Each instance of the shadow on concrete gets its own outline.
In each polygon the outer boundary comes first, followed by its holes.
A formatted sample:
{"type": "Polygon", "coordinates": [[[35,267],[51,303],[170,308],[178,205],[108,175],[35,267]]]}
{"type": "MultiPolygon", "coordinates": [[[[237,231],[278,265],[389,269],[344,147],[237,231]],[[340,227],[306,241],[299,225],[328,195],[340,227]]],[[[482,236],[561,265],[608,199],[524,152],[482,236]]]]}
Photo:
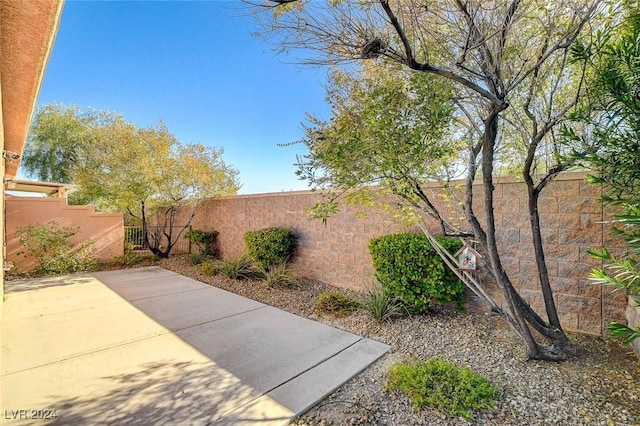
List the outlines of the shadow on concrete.
{"type": "Polygon", "coordinates": [[[289,313],[159,268],[158,267],[24,281],[13,287],[17,291],[40,290],[11,297],[4,306],[3,343],[2,409],[33,407],[55,409],[58,417],[51,424],[124,424],[128,425],[239,424],[282,425],[295,415],[304,411],[384,354],[388,346],[289,313]],[[34,336],[27,340],[24,333],[34,336]]]}
{"type": "MultiPolygon", "coordinates": [[[[134,373],[101,377],[91,387],[94,391],[69,399],[61,399],[55,395],[51,395],[51,400],[56,400],[56,410],[57,418],[49,424],[62,425],[104,424],[117,425],[167,425],[224,424],[223,416],[237,407],[240,402],[248,403],[257,396],[255,391],[216,366],[205,362],[152,362],[144,365],[143,369],[134,373]],[[106,393],[102,393],[97,389],[111,389],[106,393]]],[[[271,422],[285,423],[291,416],[284,413],[270,418],[243,418],[242,422],[267,424],[271,422]]],[[[88,390],[79,390],[78,394],[88,390]]]]}
{"type": "Polygon", "coordinates": [[[37,278],[21,279],[10,281],[5,281],[5,293],[7,294],[40,289],[91,283],[96,281],[90,274],[83,273],[61,276],[43,277],[37,278]]]}

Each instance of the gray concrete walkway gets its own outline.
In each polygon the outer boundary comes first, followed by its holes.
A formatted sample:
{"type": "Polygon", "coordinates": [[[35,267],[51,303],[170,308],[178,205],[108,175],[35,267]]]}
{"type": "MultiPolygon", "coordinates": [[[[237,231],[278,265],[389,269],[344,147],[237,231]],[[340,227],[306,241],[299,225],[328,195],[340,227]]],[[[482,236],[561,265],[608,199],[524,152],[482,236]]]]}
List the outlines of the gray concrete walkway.
{"type": "Polygon", "coordinates": [[[1,320],[1,404],[2,424],[83,424],[170,425],[225,424],[280,425],[307,409],[386,352],[389,346],[314,322],[210,286],[157,267],[8,282],[1,320]]]}

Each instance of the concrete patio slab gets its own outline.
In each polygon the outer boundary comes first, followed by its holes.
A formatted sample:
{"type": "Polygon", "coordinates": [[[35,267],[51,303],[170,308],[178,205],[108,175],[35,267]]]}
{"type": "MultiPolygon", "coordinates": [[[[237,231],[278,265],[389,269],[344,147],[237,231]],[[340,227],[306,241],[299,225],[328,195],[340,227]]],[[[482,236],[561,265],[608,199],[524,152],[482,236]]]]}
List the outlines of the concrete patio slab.
{"type": "MultiPolygon", "coordinates": [[[[76,309],[70,312],[45,315],[19,320],[13,320],[6,314],[2,321],[2,338],[3,346],[2,373],[16,372],[86,354],[140,340],[169,333],[170,331],[155,321],[123,303],[111,303],[106,305],[83,309],[76,309]]],[[[9,299],[4,303],[11,304],[15,301],[9,299]]]]}
{"type": "Polygon", "coordinates": [[[203,283],[161,268],[138,268],[126,270],[98,272],[92,275],[124,298],[130,301],[158,296],[171,294],[203,288],[203,283]],[[178,287],[175,283],[179,283],[178,287]]]}
{"type": "Polygon", "coordinates": [[[7,288],[10,288],[10,293],[5,294],[5,298],[13,300],[11,304],[5,304],[3,312],[13,319],[20,319],[70,311],[74,309],[84,309],[88,306],[102,305],[113,300],[113,292],[93,276],[86,274],[77,274],[63,279],[65,280],[48,278],[38,279],[28,279],[7,283],[7,288]],[[65,288],[73,284],[73,292],[65,288]]]}
{"type": "Polygon", "coordinates": [[[2,424],[243,424],[280,425],[307,409],[386,352],[388,346],[305,319],[156,267],[46,279],[46,283],[30,280],[8,283],[2,318],[2,424]],[[47,423],[31,418],[39,410],[55,410],[56,417],[47,423]]]}
{"type": "Polygon", "coordinates": [[[176,332],[183,340],[216,361],[216,363],[243,381],[262,392],[267,392],[282,383],[291,379],[301,372],[314,367],[362,339],[358,336],[299,317],[272,307],[265,308],[176,332]]]}
{"type": "Polygon", "coordinates": [[[3,402],[2,406],[12,410],[24,409],[55,410],[57,417],[50,423],[65,425],[111,424],[138,424],[142,425],[175,424],[193,425],[210,423],[218,413],[230,412],[260,397],[259,393],[173,334],[156,337],[42,366],[2,377],[3,402]]]}

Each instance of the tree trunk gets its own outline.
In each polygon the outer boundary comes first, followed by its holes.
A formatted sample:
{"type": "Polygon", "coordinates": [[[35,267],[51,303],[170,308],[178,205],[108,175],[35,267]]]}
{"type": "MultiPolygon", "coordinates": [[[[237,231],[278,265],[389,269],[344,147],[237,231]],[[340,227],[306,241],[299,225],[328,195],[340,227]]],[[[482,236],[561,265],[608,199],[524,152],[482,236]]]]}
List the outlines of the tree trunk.
{"type": "Polygon", "coordinates": [[[528,172],[525,180],[527,184],[528,196],[528,207],[530,223],[532,234],[532,239],[539,281],[545,304],[546,311],[549,322],[549,333],[542,333],[546,338],[551,340],[551,344],[557,345],[562,350],[573,355],[574,351],[573,346],[566,335],[563,330],[558,316],[551,286],[547,267],[542,239],[538,206],[540,192],[533,184],[530,174],[528,172]]]}
{"type": "Polygon", "coordinates": [[[143,240],[144,246],[152,252],[156,256],[161,258],[165,257],[159,248],[157,243],[152,245],[149,239],[149,235],[147,218],[145,201],[143,200],[141,203],[141,216],[143,232],[143,240]]]}
{"type": "MultiPolygon", "coordinates": [[[[484,209],[486,220],[484,230],[477,219],[471,221],[474,231],[483,244],[488,258],[488,265],[497,284],[501,290],[513,319],[513,323],[527,346],[527,354],[530,359],[536,359],[558,361],[567,359],[571,354],[569,350],[570,344],[564,332],[558,327],[549,327],[530,307],[515,289],[503,267],[497,245],[495,221],[493,206],[494,201],[493,166],[495,146],[498,130],[498,117],[503,108],[496,105],[485,122],[485,129],[483,137],[481,166],[483,183],[484,209]],[[529,325],[544,335],[545,339],[551,344],[548,348],[537,343],[530,330],[529,325]]],[[[467,202],[472,201],[472,197],[467,196],[467,202]]],[[[544,256],[538,260],[544,262],[544,256]]],[[[538,223],[538,236],[540,235],[538,223]]],[[[466,206],[466,210],[472,206],[466,206]]]]}

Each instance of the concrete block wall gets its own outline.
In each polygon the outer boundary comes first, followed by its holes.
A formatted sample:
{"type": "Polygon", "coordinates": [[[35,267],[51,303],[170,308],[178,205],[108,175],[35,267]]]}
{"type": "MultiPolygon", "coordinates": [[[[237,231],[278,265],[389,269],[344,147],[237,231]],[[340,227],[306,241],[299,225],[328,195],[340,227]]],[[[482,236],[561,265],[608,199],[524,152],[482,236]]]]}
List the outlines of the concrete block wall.
{"type": "MultiPolygon", "coordinates": [[[[247,231],[273,226],[292,228],[298,237],[298,247],[292,263],[304,276],[340,287],[359,289],[374,278],[372,263],[367,247],[370,239],[390,233],[407,231],[407,226],[380,208],[366,208],[367,219],[359,217],[365,211],[362,207],[342,206],[342,212],[330,219],[325,227],[320,221],[309,219],[305,210],[321,198],[317,193],[304,191],[217,198],[206,201],[193,222],[193,229],[219,230],[219,244],[223,257],[230,259],[244,252],[243,234],[247,231]]],[[[539,205],[546,258],[560,316],[566,329],[593,334],[606,333],[606,325],[610,320],[624,321],[627,303],[624,293],[611,291],[590,283],[587,277],[591,269],[602,266],[587,254],[587,249],[600,247],[604,244],[611,248],[619,243],[608,236],[608,225],[603,222],[609,219],[611,213],[604,210],[599,200],[600,187],[585,183],[584,173],[567,173],[560,176],[543,191],[539,205]]],[[[499,244],[506,270],[523,295],[541,314],[545,310],[535,267],[525,185],[514,178],[502,178],[495,184],[495,213],[499,244]]],[[[458,220],[462,216],[440,197],[435,196],[433,200],[440,200],[442,210],[449,219],[458,220]]],[[[475,208],[480,217],[482,210],[482,185],[475,185],[475,208]]],[[[497,300],[501,302],[500,292],[485,279],[485,283],[497,300]]],[[[433,194],[439,192],[436,184],[426,189],[433,194]]],[[[436,232],[436,223],[429,223],[436,232]]]]}
{"type": "MultiPolygon", "coordinates": [[[[636,329],[636,328],[640,328],[640,300],[636,300],[637,298],[629,296],[629,301],[627,309],[627,313],[628,323],[629,327],[636,329]]],[[[632,342],[631,346],[638,357],[640,357],[640,339],[637,339],[632,342]]]]}
{"type": "MultiPolygon", "coordinates": [[[[560,176],[543,191],[539,201],[539,210],[546,261],[560,319],[565,328],[591,334],[602,334],[606,332],[606,324],[612,320],[625,320],[626,296],[620,292],[615,292],[592,283],[588,278],[591,269],[603,267],[601,263],[590,256],[586,251],[592,248],[600,248],[604,244],[613,249],[621,244],[609,236],[609,224],[605,223],[611,216],[611,212],[605,210],[599,200],[601,187],[586,183],[582,173],[568,173],[560,176]]],[[[498,238],[506,271],[522,294],[539,313],[544,313],[544,304],[537,274],[528,213],[526,193],[523,184],[514,179],[502,179],[495,192],[496,225],[498,229],[498,238]]]]}
{"type": "Polygon", "coordinates": [[[321,199],[318,194],[305,191],[216,198],[207,200],[192,223],[193,229],[219,230],[218,242],[221,254],[226,259],[232,259],[245,251],[243,236],[245,232],[274,226],[291,228],[296,236],[296,250],[292,263],[303,276],[340,287],[360,289],[375,276],[367,247],[371,238],[403,229],[403,225],[378,209],[367,210],[368,220],[363,220],[358,216],[365,211],[361,207],[343,206],[341,212],[328,220],[326,227],[320,220],[309,220],[306,209],[321,199]]]}

